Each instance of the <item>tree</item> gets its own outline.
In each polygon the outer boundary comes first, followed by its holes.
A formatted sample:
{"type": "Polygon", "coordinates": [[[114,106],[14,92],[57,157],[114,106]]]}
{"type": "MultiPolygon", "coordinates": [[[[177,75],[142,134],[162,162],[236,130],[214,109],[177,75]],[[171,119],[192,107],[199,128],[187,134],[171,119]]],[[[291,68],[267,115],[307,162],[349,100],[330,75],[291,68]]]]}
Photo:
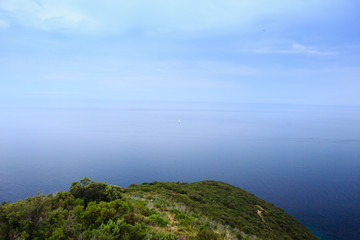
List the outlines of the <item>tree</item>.
{"type": "Polygon", "coordinates": [[[103,201],[110,201],[121,198],[121,194],[122,190],[121,188],[117,186],[109,185],[107,183],[95,182],[90,179],[87,177],[84,178],[79,181],[81,182],[73,182],[70,188],[70,192],[75,198],[79,198],[83,199],[86,205],[90,202],[94,201],[98,202],[103,201]]]}

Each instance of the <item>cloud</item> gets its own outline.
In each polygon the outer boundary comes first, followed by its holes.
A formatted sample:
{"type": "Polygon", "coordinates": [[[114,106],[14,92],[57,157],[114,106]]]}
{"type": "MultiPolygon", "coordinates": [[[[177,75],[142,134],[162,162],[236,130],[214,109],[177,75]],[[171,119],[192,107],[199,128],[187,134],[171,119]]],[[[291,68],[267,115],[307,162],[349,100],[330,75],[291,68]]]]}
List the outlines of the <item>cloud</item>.
{"type": "MultiPolygon", "coordinates": [[[[81,32],[91,33],[116,32],[128,31],[130,29],[141,29],[142,31],[167,33],[173,31],[194,31],[233,26],[240,27],[244,27],[266,16],[278,16],[282,14],[287,15],[293,11],[312,7],[312,4],[305,5],[302,0],[295,0],[291,1],[276,0],[272,1],[270,7],[267,0],[240,1],[228,0],[221,1],[213,0],[201,0],[197,1],[185,0],[164,1],[162,0],[134,0],[130,1],[118,0],[91,1],[83,0],[74,1],[70,0],[54,1],[44,0],[2,0],[0,3],[0,9],[11,12],[20,23],[27,26],[44,29],[75,29],[81,32]]],[[[323,2],[319,0],[316,2],[323,2]]]]}
{"type": "Polygon", "coordinates": [[[0,19],[0,28],[6,28],[10,25],[8,23],[3,20],[0,19]]]}
{"type": "Polygon", "coordinates": [[[6,15],[11,16],[12,20],[16,19],[17,23],[25,26],[37,28],[46,30],[57,29],[73,29],[77,28],[84,27],[85,23],[89,22],[86,16],[79,11],[65,4],[58,4],[42,0],[38,0],[34,1],[30,0],[5,0],[0,2],[0,8],[6,15]]]}
{"type": "Polygon", "coordinates": [[[308,47],[303,45],[296,42],[293,42],[290,46],[282,47],[266,47],[258,49],[253,50],[251,51],[256,53],[273,54],[293,54],[312,55],[317,55],[321,56],[334,55],[335,53],[336,52],[321,51],[314,47],[308,47]]]}

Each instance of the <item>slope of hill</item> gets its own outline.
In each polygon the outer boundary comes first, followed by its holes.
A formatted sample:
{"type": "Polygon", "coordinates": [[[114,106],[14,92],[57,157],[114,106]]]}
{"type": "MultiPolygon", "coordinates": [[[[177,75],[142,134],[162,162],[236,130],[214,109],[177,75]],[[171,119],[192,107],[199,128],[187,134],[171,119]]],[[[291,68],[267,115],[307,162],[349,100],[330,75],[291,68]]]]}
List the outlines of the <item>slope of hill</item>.
{"type": "Polygon", "coordinates": [[[202,239],[206,240],[217,239],[300,239],[316,239],[307,228],[280,209],[265,201],[241,189],[222,182],[210,181],[205,181],[193,183],[164,183],[156,182],[137,185],[132,183],[127,189],[105,183],[97,183],[85,177],[79,182],[73,182],[69,192],[59,192],[55,195],[39,195],[12,203],[3,203],[0,207],[0,239],[132,239],[159,239],[163,240],[182,239],[202,239]]]}

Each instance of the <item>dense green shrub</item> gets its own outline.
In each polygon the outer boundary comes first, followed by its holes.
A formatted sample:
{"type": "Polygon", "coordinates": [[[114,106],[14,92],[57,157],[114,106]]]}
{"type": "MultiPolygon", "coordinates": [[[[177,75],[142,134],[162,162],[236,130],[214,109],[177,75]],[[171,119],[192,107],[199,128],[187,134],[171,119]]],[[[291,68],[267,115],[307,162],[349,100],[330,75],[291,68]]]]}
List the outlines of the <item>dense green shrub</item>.
{"type": "Polygon", "coordinates": [[[178,240],[178,238],[173,234],[166,233],[160,232],[150,231],[146,234],[145,239],[146,240],[178,240]]]}
{"type": "Polygon", "coordinates": [[[207,229],[202,229],[204,230],[199,231],[196,236],[197,239],[200,240],[218,240],[220,239],[220,235],[212,231],[207,229]]]}
{"type": "Polygon", "coordinates": [[[87,207],[83,215],[83,219],[84,219],[86,224],[90,226],[99,226],[100,224],[108,222],[110,220],[116,220],[121,218],[127,213],[130,211],[130,207],[129,207],[128,203],[125,202],[119,199],[117,199],[117,200],[109,202],[103,202],[103,201],[99,203],[94,202],[90,202],[87,207]]]}
{"type": "Polygon", "coordinates": [[[225,235],[231,234],[239,239],[247,239],[256,238],[278,240],[292,239],[301,240],[312,240],[316,239],[306,228],[282,210],[240,189],[224,183],[211,181],[187,184],[183,183],[163,183],[157,182],[138,185],[133,185],[126,189],[104,183],[97,183],[85,177],[78,182],[73,182],[69,192],[58,192],[55,196],[38,194],[34,197],[12,203],[1,203],[0,208],[0,240],[17,239],[46,239],[53,240],[72,239],[97,240],[101,239],[108,240],[117,239],[140,240],[151,239],[166,240],[185,239],[189,240],[202,239],[211,240],[224,239],[225,235]],[[258,210],[262,211],[262,218],[257,214],[258,210]]]}
{"type": "Polygon", "coordinates": [[[149,217],[149,218],[151,222],[157,225],[162,227],[166,227],[169,222],[170,221],[165,220],[163,216],[159,214],[154,214],[149,217]]]}

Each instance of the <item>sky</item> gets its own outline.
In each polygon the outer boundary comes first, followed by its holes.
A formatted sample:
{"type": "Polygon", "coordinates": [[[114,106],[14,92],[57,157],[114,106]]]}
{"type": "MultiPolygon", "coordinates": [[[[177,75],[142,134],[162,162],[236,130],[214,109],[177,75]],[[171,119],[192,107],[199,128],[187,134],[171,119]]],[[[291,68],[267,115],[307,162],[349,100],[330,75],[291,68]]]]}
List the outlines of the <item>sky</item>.
{"type": "Polygon", "coordinates": [[[93,1],[85,0],[0,0],[0,104],[7,106],[14,104],[40,105],[46,103],[59,103],[150,102],[210,102],[333,105],[360,106],[360,27],[360,2],[356,0],[291,0],[253,0],[249,1],[239,0],[207,1],[113,0],[93,1]]]}

